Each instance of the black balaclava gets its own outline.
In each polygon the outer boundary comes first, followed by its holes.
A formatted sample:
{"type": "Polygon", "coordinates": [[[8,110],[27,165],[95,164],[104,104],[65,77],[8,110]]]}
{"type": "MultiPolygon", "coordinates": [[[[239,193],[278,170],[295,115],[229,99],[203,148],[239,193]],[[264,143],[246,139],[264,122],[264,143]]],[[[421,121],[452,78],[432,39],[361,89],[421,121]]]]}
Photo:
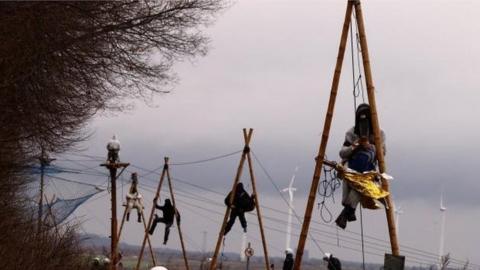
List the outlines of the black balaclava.
{"type": "Polygon", "coordinates": [[[369,138],[370,134],[372,134],[373,130],[371,122],[371,117],[370,106],[364,103],[359,105],[356,111],[355,127],[354,130],[355,134],[359,136],[360,138],[364,137],[369,138]]]}
{"type": "Polygon", "coordinates": [[[244,190],[243,183],[239,182],[236,187],[236,191],[235,189],[236,194],[238,194],[244,192],[244,190]]]}

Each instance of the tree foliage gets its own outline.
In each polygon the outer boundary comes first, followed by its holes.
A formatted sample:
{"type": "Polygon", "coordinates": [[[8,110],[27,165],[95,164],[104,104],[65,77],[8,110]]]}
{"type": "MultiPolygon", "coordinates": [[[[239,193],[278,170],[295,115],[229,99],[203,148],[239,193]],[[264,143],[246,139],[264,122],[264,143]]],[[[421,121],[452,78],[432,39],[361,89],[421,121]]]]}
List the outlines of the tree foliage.
{"type": "Polygon", "coordinates": [[[207,39],[201,32],[203,26],[211,22],[213,15],[223,6],[220,0],[138,1],[127,1],[29,2],[3,2],[0,6],[0,33],[4,41],[0,46],[0,65],[2,72],[0,87],[2,113],[0,123],[10,130],[2,140],[22,140],[31,149],[35,146],[42,146],[51,151],[61,151],[80,138],[79,133],[86,121],[100,110],[122,109],[122,100],[128,97],[141,98],[166,90],[175,77],[170,70],[174,61],[205,54],[207,50],[207,39]]]}
{"type": "Polygon", "coordinates": [[[125,109],[124,101],[128,98],[142,98],[148,100],[153,94],[168,92],[175,78],[171,68],[176,61],[203,55],[207,52],[208,39],[201,33],[204,27],[211,23],[216,13],[224,7],[223,0],[126,0],[122,1],[90,1],[0,2],[0,9],[0,97],[0,200],[3,216],[0,222],[0,229],[5,232],[0,238],[0,259],[3,269],[75,269],[79,265],[73,258],[78,255],[74,235],[68,227],[62,233],[44,232],[35,238],[35,214],[26,215],[29,201],[20,199],[27,181],[23,170],[28,163],[37,162],[42,149],[48,153],[64,151],[87,136],[83,128],[98,111],[125,109]],[[24,263],[20,265],[15,263],[20,255],[24,263]]]}

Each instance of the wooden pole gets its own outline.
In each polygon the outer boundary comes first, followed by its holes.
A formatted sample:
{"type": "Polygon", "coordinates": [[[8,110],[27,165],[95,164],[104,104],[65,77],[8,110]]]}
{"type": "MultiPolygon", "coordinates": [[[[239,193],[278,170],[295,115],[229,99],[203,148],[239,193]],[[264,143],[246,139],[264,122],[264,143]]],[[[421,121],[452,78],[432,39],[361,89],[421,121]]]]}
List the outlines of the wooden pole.
{"type": "Polygon", "coordinates": [[[296,270],[301,269],[301,262],[311,220],[311,216],[315,201],[319,182],[321,174],[321,170],[326,150],[335,104],[338,88],[341,71],[344,57],[350,22],[351,22],[352,2],[348,1],[341,37],[337,59],[335,68],[330,97],[323,130],[322,138],[315,167],[314,174],[310,191],[307,205],[302,226],[302,230],[300,235],[295,259],[294,268],[296,270]]]}
{"type": "MultiPolygon", "coordinates": [[[[232,188],[231,193],[229,204],[231,205],[233,203],[235,195],[235,190],[236,186],[240,179],[243,170],[243,166],[246,158],[246,154],[249,150],[249,143],[251,139],[253,132],[251,128],[247,134],[247,129],[243,129],[243,132],[245,143],[244,149],[239,163],[234,181],[232,188]]],[[[231,209],[227,205],[226,209],[223,222],[219,233],[214,253],[212,257],[212,260],[210,264],[210,270],[215,270],[222,241],[224,234],[225,228],[231,209]]]]}
{"type": "Polygon", "coordinates": [[[127,207],[129,206],[125,206],[125,209],[123,214],[122,219],[119,230],[118,234],[117,239],[120,239],[121,234],[123,230],[123,227],[125,222],[127,211],[127,207]]]}
{"type": "MultiPolygon", "coordinates": [[[[175,215],[175,220],[176,222],[180,240],[181,245],[182,249],[183,257],[186,269],[187,270],[191,269],[189,267],[189,266],[184,242],[180,224],[178,221],[177,217],[175,215]]],[[[166,173],[168,182],[170,194],[174,209],[177,211],[174,194],[172,185],[171,180],[169,169],[168,168],[166,173]]]]}
{"type": "Polygon", "coordinates": [[[105,167],[109,170],[110,174],[111,182],[111,238],[111,261],[110,270],[117,270],[118,238],[117,239],[118,234],[117,229],[118,229],[117,220],[117,212],[116,203],[117,205],[116,196],[116,180],[119,175],[125,170],[125,168],[129,166],[129,163],[120,163],[118,162],[112,163],[110,162],[99,165],[105,167]],[[122,168],[121,172],[117,175],[117,168],[122,168]]]}
{"type": "Polygon", "coordinates": [[[156,204],[157,204],[160,194],[161,189],[168,167],[168,157],[164,157],[164,166],[161,174],[159,183],[154,199],[152,208],[150,214],[148,225],[145,230],[145,233],[141,248],[140,255],[139,253],[137,264],[135,269],[138,270],[140,269],[140,266],[144,251],[145,246],[148,236],[148,231],[152,224],[156,204]]]}
{"type": "Polygon", "coordinates": [[[117,226],[116,191],[116,175],[117,169],[115,166],[111,166],[107,168],[109,168],[111,180],[111,265],[110,269],[115,270],[117,269],[116,265],[117,255],[118,250],[117,249],[117,226]]]}
{"type": "MultiPolygon", "coordinates": [[[[382,141],[380,127],[376,105],[375,92],[371,69],[364,22],[362,8],[359,0],[354,3],[356,17],[358,26],[360,43],[364,69],[366,81],[368,98],[370,106],[372,123],[376,148],[377,153],[376,153],[379,165],[380,174],[386,172],[386,167],[382,145],[382,141]]],[[[388,225],[391,246],[392,254],[398,256],[399,254],[399,249],[395,224],[393,203],[390,195],[386,199],[387,201],[386,214],[388,225]]],[[[389,190],[389,185],[387,180],[382,180],[382,188],[387,191],[389,190]]]]}
{"type": "MultiPolygon", "coordinates": [[[[125,222],[127,211],[127,209],[128,205],[125,208],[120,227],[117,238],[118,240],[119,241],[120,241],[120,237],[123,230],[123,227],[125,222]]],[[[149,246],[151,257],[154,264],[155,266],[156,264],[156,259],[155,259],[152,246],[149,236],[147,234],[147,242],[149,246]]],[[[144,230],[148,230],[147,229],[146,225],[145,220],[146,222],[145,217],[143,211],[141,213],[142,223],[144,227],[144,230]]],[[[126,203],[128,204],[128,202],[126,203]]]]}
{"type": "MultiPolygon", "coordinates": [[[[266,240],[264,232],[263,223],[262,219],[261,214],[259,199],[256,188],[256,183],[254,174],[253,169],[253,165],[250,152],[249,150],[246,155],[247,155],[248,167],[252,185],[253,193],[255,197],[255,205],[257,212],[257,214],[260,230],[261,235],[264,254],[265,260],[266,270],[270,269],[270,266],[268,253],[266,240]]],[[[250,132],[253,132],[253,129],[250,129],[250,132]]]]}
{"type": "MultiPolygon", "coordinates": [[[[151,243],[150,237],[147,234],[147,240],[149,247],[150,254],[152,259],[153,265],[156,265],[156,259],[154,254],[153,247],[151,243]]],[[[149,230],[148,229],[148,226],[147,228],[145,220],[146,221],[143,211],[142,211],[141,215],[142,219],[142,223],[144,227],[145,231],[149,230]]]]}

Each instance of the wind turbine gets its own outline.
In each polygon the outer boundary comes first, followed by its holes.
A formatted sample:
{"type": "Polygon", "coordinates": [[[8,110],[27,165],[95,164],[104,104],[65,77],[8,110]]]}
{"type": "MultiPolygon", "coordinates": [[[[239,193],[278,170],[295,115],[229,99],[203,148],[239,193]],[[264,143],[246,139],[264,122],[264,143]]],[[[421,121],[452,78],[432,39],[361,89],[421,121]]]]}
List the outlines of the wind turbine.
{"type": "Polygon", "coordinates": [[[289,185],[288,188],[283,189],[282,192],[288,192],[289,196],[289,203],[287,228],[286,243],[286,250],[290,248],[291,236],[292,219],[293,205],[293,198],[294,192],[297,189],[293,187],[293,185],[295,178],[295,174],[296,174],[298,170],[298,166],[296,166],[294,173],[292,177],[289,185]]]}
{"type": "Polygon", "coordinates": [[[440,269],[444,268],[443,267],[444,262],[443,258],[444,254],[444,241],[445,235],[444,237],[445,232],[446,212],[446,208],[443,203],[443,189],[442,189],[440,201],[441,222],[440,238],[439,249],[439,255],[440,269]]]}
{"type": "Polygon", "coordinates": [[[401,216],[404,212],[401,207],[400,205],[398,208],[394,205],[395,221],[395,227],[397,231],[397,236],[399,233],[399,224],[400,214],[401,216]]]}

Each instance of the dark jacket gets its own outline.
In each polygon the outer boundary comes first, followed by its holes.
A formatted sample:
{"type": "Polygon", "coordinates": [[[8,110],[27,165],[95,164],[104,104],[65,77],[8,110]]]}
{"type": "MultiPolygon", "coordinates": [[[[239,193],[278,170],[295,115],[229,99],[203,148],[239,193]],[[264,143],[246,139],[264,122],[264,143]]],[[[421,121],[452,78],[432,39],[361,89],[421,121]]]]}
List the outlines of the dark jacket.
{"type": "Polygon", "coordinates": [[[171,203],[170,199],[166,199],[164,205],[162,206],[156,205],[156,208],[162,211],[163,213],[163,218],[164,218],[166,223],[173,223],[175,214],[177,217],[177,223],[180,223],[180,215],[178,211],[178,210],[175,209],[171,203]]]}
{"type": "Polygon", "coordinates": [[[238,183],[235,190],[235,195],[234,200],[232,205],[230,205],[230,200],[231,192],[227,195],[224,201],[225,205],[230,207],[233,205],[236,210],[247,212],[252,211],[255,207],[254,195],[250,196],[245,190],[242,183],[238,183]]]}
{"type": "Polygon", "coordinates": [[[293,254],[289,253],[286,256],[285,261],[284,259],[283,268],[281,269],[286,270],[292,270],[293,268],[294,263],[293,254]]]}
{"type": "Polygon", "coordinates": [[[328,260],[328,270],[341,270],[341,264],[338,258],[331,256],[330,257],[328,260]]]}

